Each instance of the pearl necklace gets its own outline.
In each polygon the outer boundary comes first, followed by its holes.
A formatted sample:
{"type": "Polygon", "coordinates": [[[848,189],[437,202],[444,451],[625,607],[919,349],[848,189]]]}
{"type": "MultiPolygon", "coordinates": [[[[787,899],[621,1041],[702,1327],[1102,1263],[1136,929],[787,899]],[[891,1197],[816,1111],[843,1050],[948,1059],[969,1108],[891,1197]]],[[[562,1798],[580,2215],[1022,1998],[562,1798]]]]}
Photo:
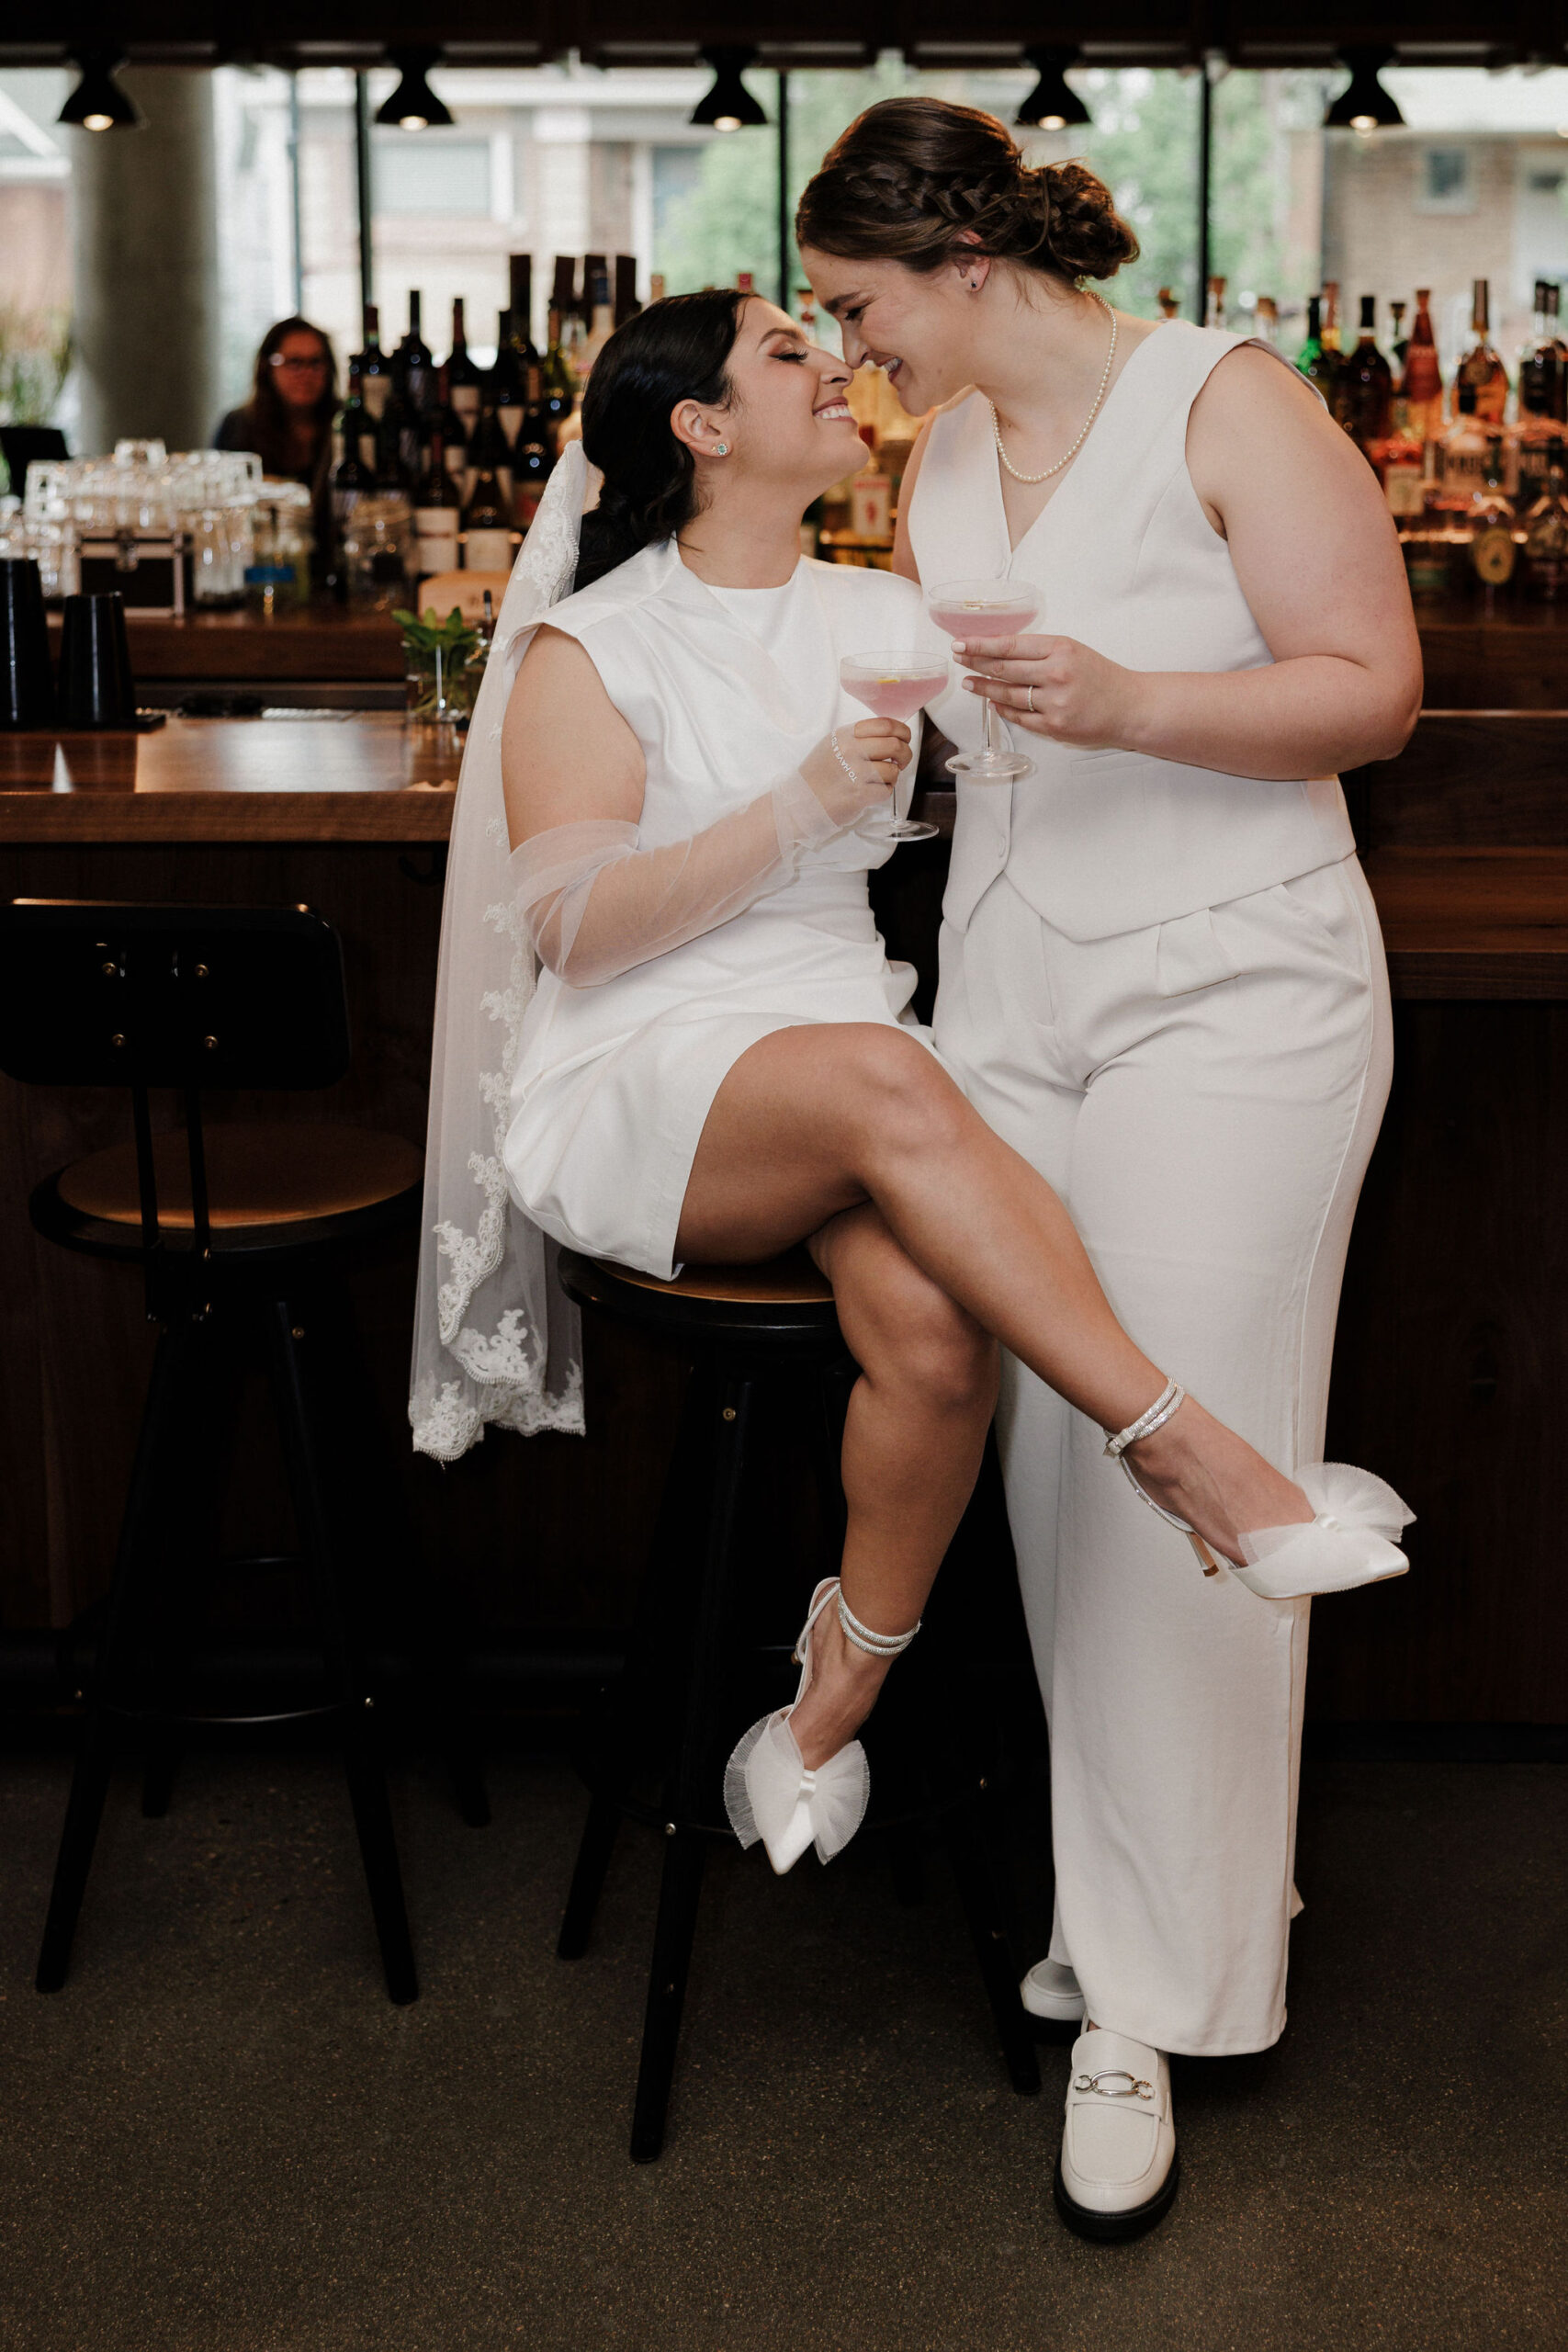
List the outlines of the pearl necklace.
{"type": "Polygon", "coordinates": [[[1009,458],[1002,440],[994,402],[989,402],[995,443],[999,461],[1010,476],[1021,484],[1036,485],[1049,479],[1066,466],[1077,453],[1095,422],[1105,397],[1117,345],[1118,322],[1112,307],[1092,289],[1085,288],[1106,311],[1111,321],[1110,346],[1097,393],[1088,419],[1074,442],[1063,457],[1042,472],[1034,474],[1021,472],[1009,458]]]}

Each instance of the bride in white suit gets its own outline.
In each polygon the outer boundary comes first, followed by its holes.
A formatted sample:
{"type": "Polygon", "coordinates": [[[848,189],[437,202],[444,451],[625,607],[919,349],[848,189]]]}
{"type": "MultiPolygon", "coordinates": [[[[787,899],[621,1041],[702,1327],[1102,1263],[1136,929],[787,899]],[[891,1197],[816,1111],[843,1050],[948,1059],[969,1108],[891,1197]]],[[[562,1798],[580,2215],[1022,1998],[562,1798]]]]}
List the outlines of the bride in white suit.
{"type": "MultiPolygon", "coordinates": [[[[803,1241],[832,1284],[846,1341],[860,1366],[842,1450],[849,1529],[840,1573],[815,1595],[797,1701],[746,1735],[728,1779],[732,1819],[784,1869],[813,1841],[825,1860],[852,1834],[865,1804],[864,1758],[855,1737],[894,1657],[907,1645],[972,1487],[995,1399],[998,1340],[1103,1428],[1140,1491],[1264,1594],[1399,1573],[1397,1499],[1382,1496],[1359,1531],[1328,1529],[1311,1496],[1184,1395],[1119,1326],[1055,1194],[971,1109],[908,1008],[914,975],[887,960],[868,905],[866,872],[893,854],[886,825],[912,775],[909,729],[854,714],[839,684],[840,657],[921,641],[919,594],[893,576],[801,560],[797,527],[807,504],[852,466],[859,440],[843,392],[850,370],[763,300],[719,291],[661,302],[623,326],[597,360],[584,405],[583,449],[604,476],[598,506],[583,518],[574,591],[497,643],[511,686],[499,740],[513,908],[543,969],[522,1018],[505,1114],[504,1162],[514,1202],[553,1238],[664,1277],[682,1261],[758,1261],[803,1241]]],[[[1190,1552],[1172,1536],[1170,1573],[1199,1577],[1190,1552]]],[[[558,495],[538,537],[578,519],[558,495]]],[[[488,758],[480,710],[470,761],[488,758]]]]}

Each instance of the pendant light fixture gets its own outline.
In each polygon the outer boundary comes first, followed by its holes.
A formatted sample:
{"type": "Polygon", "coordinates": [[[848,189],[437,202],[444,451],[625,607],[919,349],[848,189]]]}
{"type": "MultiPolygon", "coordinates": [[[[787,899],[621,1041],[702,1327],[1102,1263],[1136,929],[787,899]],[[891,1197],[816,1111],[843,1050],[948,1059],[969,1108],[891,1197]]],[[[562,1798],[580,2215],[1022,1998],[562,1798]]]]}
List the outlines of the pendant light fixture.
{"type": "Polygon", "coordinates": [[[390,63],[398,69],[400,78],[395,89],[374,117],[378,125],[416,131],[434,127],[451,127],[455,117],[431,87],[426,77],[430,69],[441,61],[442,51],[439,47],[393,48],[388,53],[390,63]]]}
{"type": "Polygon", "coordinates": [[[758,52],[754,46],[705,47],[699,52],[703,62],[713,70],[716,80],[689,117],[692,125],[727,132],[750,127],[765,127],[769,119],[760,103],[746,87],[741,77],[744,70],[755,62],[758,52]]]}
{"type": "Polygon", "coordinates": [[[79,51],[73,60],[80,68],[80,81],[67,97],[57,120],[62,125],[79,127],[93,132],[142,127],[143,118],[130,97],[118,86],[114,75],[126,62],[123,52],[114,50],[79,51]]]}
{"type": "Polygon", "coordinates": [[[1066,81],[1066,70],[1077,61],[1080,51],[1075,47],[1029,47],[1023,51],[1024,61],[1040,75],[1035,88],[1023,101],[1015,119],[1016,126],[1052,130],[1092,126],[1091,112],[1066,81]]]}
{"type": "Polygon", "coordinates": [[[1381,85],[1380,72],[1393,61],[1395,51],[1387,47],[1346,49],[1340,52],[1339,62],[1352,76],[1345,90],[1331,103],[1324,118],[1325,128],[1348,128],[1362,133],[1404,126],[1404,118],[1396,102],[1381,85]]]}

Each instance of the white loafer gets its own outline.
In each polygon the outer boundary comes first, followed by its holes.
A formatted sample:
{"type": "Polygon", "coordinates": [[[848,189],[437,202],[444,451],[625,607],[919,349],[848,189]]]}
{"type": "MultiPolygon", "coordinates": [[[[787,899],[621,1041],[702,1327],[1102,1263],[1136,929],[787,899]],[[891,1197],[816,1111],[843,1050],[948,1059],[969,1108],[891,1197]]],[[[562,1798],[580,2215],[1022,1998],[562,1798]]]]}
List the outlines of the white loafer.
{"type": "Polygon", "coordinates": [[[1081,2025],[1085,2007],[1083,1994],[1071,1965],[1045,1958],[1030,1969],[1021,1982],[1020,1994],[1023,2008],[1034,2018],[1054,2024],[1077,2028],[1081,2025]]]}
{"type": "Polygon", "coordinates": [[[1130,2239],[1153,2227],[1169,2209],[1178,2187],[1178,2164],[1168,2058],[1154,2047],[1111,2030],[1095,2028],[1081,2034],[1073,2048],[1062,2150],[1055,2176],[1055,2199],[1062,2220],[1077,2234],[1101,2243],[1130,2239]]]}

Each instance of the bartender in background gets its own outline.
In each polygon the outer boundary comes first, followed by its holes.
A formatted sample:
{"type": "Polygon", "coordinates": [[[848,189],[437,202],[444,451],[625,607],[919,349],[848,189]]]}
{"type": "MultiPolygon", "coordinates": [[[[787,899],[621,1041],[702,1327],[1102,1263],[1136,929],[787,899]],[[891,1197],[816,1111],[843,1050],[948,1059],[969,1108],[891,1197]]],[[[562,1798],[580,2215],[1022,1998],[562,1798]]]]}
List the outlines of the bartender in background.
{"type": "Polygon", "coordinates": [[[302,482],[311,492],[317,548],[328,550],[332,544],[329,479],[333,455],[332,428],[338,403],[335,366],[329,339],[320,329],[297,315],[271,326],[258,349],[250,400],[223,417],[213,440],[215,448],[256,452],[266,476],[302,482]]]}

